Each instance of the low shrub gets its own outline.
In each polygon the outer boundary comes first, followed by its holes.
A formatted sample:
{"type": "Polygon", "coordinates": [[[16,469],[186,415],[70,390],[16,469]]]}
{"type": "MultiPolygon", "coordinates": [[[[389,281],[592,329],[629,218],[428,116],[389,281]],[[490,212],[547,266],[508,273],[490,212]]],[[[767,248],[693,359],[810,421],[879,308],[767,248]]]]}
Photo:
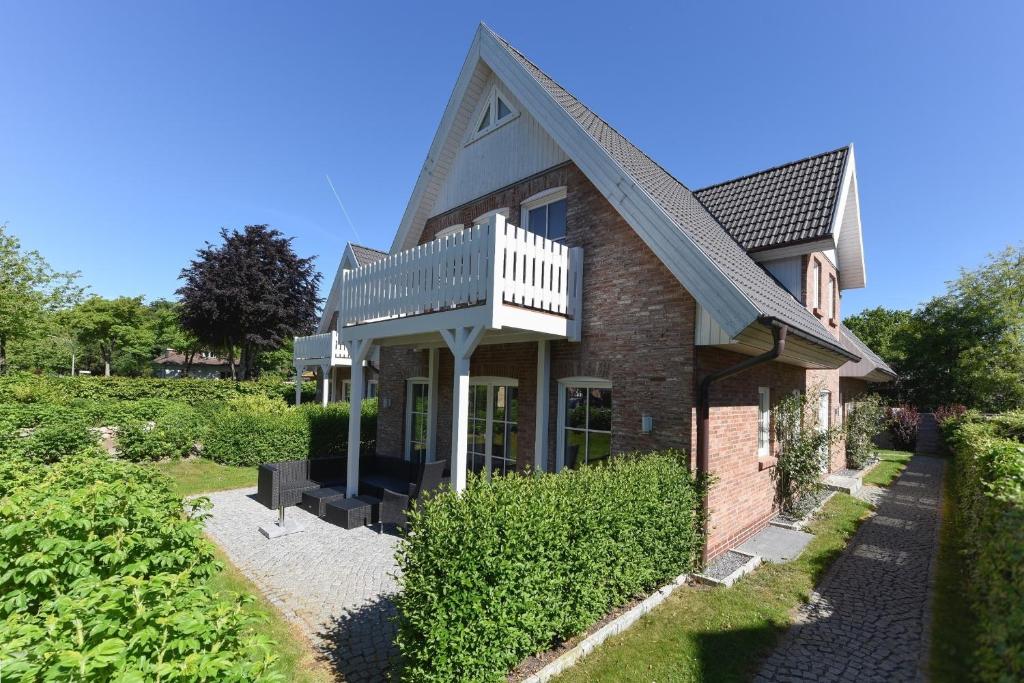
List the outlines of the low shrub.
{"type": "Polygon", "coordinates": [[[934,411],[935,418],[940,427],[951,420],[957,419],[963,416],[967,411],[966,406],[959,404],[939,405],[934,411]]]}
{"type": "Polygon", "coordinates": [[[815,387],[801,393],[786,396],[773,409],[773,423],[778,445],[777,465],[771,470],[777,489],[777,500],[784,511],[802,513],[815,499],[815,495],[821,488],[821,475],[827,463],[831,447],[842,435],[841,429],[833,427],[824,429],[818,424],[817,399],[820,393],[819,388],[815,387]]]}
{"type": "Polygon", "coordinates": [[[197,412],[184,404],[175,404],[166,408],[156,415],[154,420],[146,422],[139,421],[129,422],[120,428],[117,435],[117,449],[120,457],[135,462],[187,457],[194,449],[202,431],[202,423],[197,412]]]}
{"type": "Polygon", "coordinates": [[[203,379],[37,375],[24,373],[11,373],[0,376],[0,403],[11,402],[68,402],[74,399],[109,401],[136,401],[142,399],[164,399],[194,403],[206,401],[224,402],[237,395],[261,395],[274,398],[283,398],[290,386],[278,379],[270,378],[266,380],[241,382],[203,379]]]}
{"type": "Polygon", "coordinates": [[[886,419],[890,426],[894,447],[898,450],[911,451],[915,450],[920,418],[918,411],[913,406],[907,405],[886,408],[886,419]]]}
{"type": "Polygon", "coordinates": [[[7,423],[0,422],[0,429],[8,430],[0,438],[0,454],[19,457],[35,462],[52,463],[90,447],[98,444],[99,436],[86,421],[77,416],[69,416],[61,423],[48,423],[32,428],[19,428],[7,423]]]}
{"type": "Polygon", "coordinates": [[[1001,435],[1007,424],[1014,425],[1019,415],[1011,415],[987,420],[972,416],[952,421],[945,434],[955,454],[954,481],[958,502],[954,517],[958,539],[966,559],[963,564],[967,572],[963,584],[978,624],[974,667],[981,681],[1024,680],[1024,443],[1001,435]]]}
{"type": "Polygon", "coordinates": [[[397,643],[403,657],[405,681],[498,681],[527,655],[544,650],[586,629],[612,608],[696,567],[702,548],[700,507],[701,487],[690,475],[684,455],[669,452],[614,457],[607,464],[553,474],[496,476],[489,482],[473,475],[463,495],[446,491],[431,497],[410,513],[411,532],[402,538],[397,553],[403,590],[397,598],[400,619],[397,643]]]}
{"type": "MultiPolygon", "coordinates": [[[[316,401],[317,386],[317,382],[313,381],[304,381],[301,385],[301,396],[302,404],[312,403],[316,401]]],[[[295,404],[294,382],[293,382],[286,385],[282,390],[282,396],[290,406],[295,404]]]]}
{"type": "Polygon", "coordinates": [[[875,450],[873,439],[885,429],[886,423],[885,410],[882,405],[880,397],[876,395],[869,395],[859,399],[848,413],[844,424],[847,468],[856,469],[861,469],[868,465],[875,450]]]}
{"type": "Polygon", "coordinates": [[[99,455],[77,454],[51,466],[38,466],[16,486],[10,486],[8,477],[19,469],[0,466],[0,585],[0,665],[7,680],[153,680],[176,681],[215,680],[237,681],[272,680],[273,644],[251,632],[252,619],[243,612],[243,599],[220,600],[208,586],[208,580],[219,568],[209,542],[202,538],[202,501],[189,502],[187,517],[166,479],[154,471],[99,455]]]}
{"type": "Polygon", "coordinates": [[[287,406],[282,399],[275,400],[260,396],[235,397],[212,416],[203,433],[202,439],[203,455],[224,465],[251,466],[273,461],[308,458],[310,451],[310,437],[308,423],[300,412],[287,406]]]}

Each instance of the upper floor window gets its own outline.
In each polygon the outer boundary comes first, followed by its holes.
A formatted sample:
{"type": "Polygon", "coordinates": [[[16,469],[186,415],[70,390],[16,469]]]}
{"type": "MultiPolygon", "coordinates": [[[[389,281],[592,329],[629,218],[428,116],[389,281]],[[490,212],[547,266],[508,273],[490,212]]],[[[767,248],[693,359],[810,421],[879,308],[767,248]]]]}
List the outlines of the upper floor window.
{"type": "Polygon", "coordinates": [[[816,260],[814,259],[812,271],[812,307],[821,310],[821,264],[816,260]]]}
{"type": "Polygon", "coordinates": [[[486,223],[493,215],[501,215],[507,219],[509,215],[509,210],[507,207],[503,207],[486,212],[475,218],[472,225],[481,225],[486,223]]]}
{"type": "Polygon", "coordinates": [[[566,198],[567,194],[565,186],[542,191],[522,203],[521,219],[524,228],[545,238],[560,242],[564,240],[566,235],[566,198]]]}
{"type": "Polygon", "coordinates": [[[448,236],[453,235],[458,233],[464,229],[464,226],[461,222],[443,229],[437,232],[434,239],[440,239],[448,236]]]}
{"type": "Polygon", "coordinates": [[[831,321],[838,321],[838,297],[835,277],[829,275],[829,315],[831,321]]]}
{"type": "Polygon", "coordinates": [[[495,85],[485,97],[475,125],[470,134],[467,144],[481,137],[514,119],[518,114],[511,104],[508,97],[495,85]]]}

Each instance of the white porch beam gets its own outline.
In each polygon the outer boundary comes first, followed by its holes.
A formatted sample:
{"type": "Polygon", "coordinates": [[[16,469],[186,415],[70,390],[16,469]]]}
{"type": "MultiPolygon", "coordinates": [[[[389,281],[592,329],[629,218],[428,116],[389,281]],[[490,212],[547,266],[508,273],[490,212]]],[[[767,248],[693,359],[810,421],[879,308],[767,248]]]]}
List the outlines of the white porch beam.
{"type": "Polygon", "coordinates": [[[462,327],[440,331],[453,355],[454,362],[452,439],[452,452],[450,465],[452,486],[456,492],[462,492],[466,486],[468,466],[467,454],[468,450],[469,377],[470,359],[482,336],[485,328],[481,325],[471,327],[462,327]]]}
{"type": "Polygon", "coordinates": [[[359,494],[359,461],[361,436],[360,432],[361,422],[361,407],[364,389],[364,363],[372,347],[372,339],[351,340],[345,344],[352,360],[351,373],[351,391],[347,456],[346,495],[350,498],[359,494]]]}
{"type": "Polygon", "coordinates": [[[537,344],[537,375],[535,425],[534,468],[537,472],[547,471],[550,394],[550,341],[541,339],[537,344]]]}
{"type": "Polygon", "coordinates": [[[295,406],[301,405],[302,393],[302,375],[304,368],[303,366],[295,365],[295,406]]]}
{"type": "Polygon", "coordinates": [[[322,389],[321,403],[325,408],[330,401],[331,375],[329,364],[320,364],[320,377],[322,389]]]}
{"type": "Polygon", "coordinates": [[[426,458],[428,462],[435,462],[437,458],[436,454],[438,402],[438,387],[439,381],[438,372],[439,348],[430,348],[428,352],[428,414],[427,437],[427,454],[426,458]]]}

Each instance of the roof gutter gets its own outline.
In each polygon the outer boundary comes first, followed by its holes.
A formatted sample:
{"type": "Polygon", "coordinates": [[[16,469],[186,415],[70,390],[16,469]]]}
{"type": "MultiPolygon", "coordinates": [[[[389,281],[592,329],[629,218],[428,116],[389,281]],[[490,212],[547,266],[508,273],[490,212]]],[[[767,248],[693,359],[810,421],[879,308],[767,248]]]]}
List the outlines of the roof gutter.
{"type": "MultiPolygon", "coordinates": [[[[784,352],[788,330],[788,324],[772,325],[774,345],[770,350],[760,355],[748,358],[734,365],[704,376],[700,381],[697,402],[698,421],[697,426],[697,447],[696,470],[698,477],[705,478],[709,473],[710,433],[710,419],[709,400],[711,385],[723,379],[741,373],[754,367],[777,359],[784,352]]],[[[702,498],[702,515],[706,540],[708,517],[708,492],[706,488],[702,498]]],[[[703,560],[707,560],[707,545],[705,540],[703,560]]]]}

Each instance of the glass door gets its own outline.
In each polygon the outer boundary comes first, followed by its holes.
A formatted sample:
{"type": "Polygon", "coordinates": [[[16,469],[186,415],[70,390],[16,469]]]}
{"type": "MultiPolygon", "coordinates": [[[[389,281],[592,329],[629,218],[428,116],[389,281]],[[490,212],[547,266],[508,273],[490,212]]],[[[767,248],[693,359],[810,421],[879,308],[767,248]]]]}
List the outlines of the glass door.
{"type": "Polygon", "coordinates": [[[504,474],[515,471],[518,448],[518,391],[515,385],[489,383],[485,384],[470,384],[470,411],[468,427],[468,456],[471,468],[477,472],[504,474]]]}

